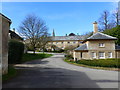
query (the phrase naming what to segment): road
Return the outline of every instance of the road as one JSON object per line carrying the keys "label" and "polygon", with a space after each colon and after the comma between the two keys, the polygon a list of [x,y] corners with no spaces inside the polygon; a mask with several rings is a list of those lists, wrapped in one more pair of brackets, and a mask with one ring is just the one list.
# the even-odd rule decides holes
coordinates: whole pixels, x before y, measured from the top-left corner
{"label": "road", "polygon": [[20,74],[16,77],[4,83],[3,84],[3,88],[118,88],[118,73],[117,71],[113,71],[101,70],[93,69],[77,66],[70,64],[67,63],[63,61],[64,56],[63,54],[59,54],[55,53],[54,56],[40,60],[36,60],[24,63],[25,64],[18,64],[16,65],[16,69],[20,69]]}

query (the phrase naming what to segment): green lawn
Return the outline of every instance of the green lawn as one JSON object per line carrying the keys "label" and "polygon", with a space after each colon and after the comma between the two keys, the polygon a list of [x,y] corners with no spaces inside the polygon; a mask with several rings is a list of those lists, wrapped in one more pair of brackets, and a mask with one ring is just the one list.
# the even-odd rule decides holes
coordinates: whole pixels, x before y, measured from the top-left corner
{"label": "green lawn", "polygon": [[28,53],[23,55],[22,62],[23,62],[34,60],[39,59],[47,58],[51,56],[52,56],[52,54],[40,53],[34,54]]}
{"label": "green lawn", "polygon": [[16,76],[17,75],[17,71],[14,67],[9,65],[8,68],[8,74],[2,75],[2,81],[5,81],[11,78]]}
{"label": "green lawn", "polygon": [[[27,53],[29,54],[24,54],[22,58],[22,62],[20,63],[24,63],[24,62],[38,59],[48,58],[49,57],[53,55],[51,54],[42,54],[44,53],[37,54],[33,54]],[[11,65],[9,65],[8,70],[8,74],[2,76],[2,80],[4,81],[8,80],[13,77],[15,77],[18,73],[18,71]]]}
{"label": "green lawn", "polygon": [[111,69],[112,71],[112,69],[119,70],[120,66],[120,59],[106,59],[92,60],[78,60],[77,62],[73,61],[71,61],[68,59],[63,60],[69,63],[81,66],[86,67],[94,68],[101,69],[109,69],[107,70]]}

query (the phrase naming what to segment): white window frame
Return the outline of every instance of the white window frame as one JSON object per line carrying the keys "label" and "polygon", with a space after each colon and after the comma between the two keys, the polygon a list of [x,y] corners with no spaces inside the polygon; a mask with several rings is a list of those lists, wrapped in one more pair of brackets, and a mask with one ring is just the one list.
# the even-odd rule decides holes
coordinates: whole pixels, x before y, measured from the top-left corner
{"label": "white window frame", "polygon": [[[99,57],[100,59],[104,59],[105,57],[105,52],[100,52],[99,53]],[[100,55],[100,53],[104,54],[102,55]],[[102,56],[104,57],[101,57]]]}
{"label": "white window frame", "polygon": [[108,58],[112,58],[113,55],[112,52],[108,52]]}
{"label": "white window frame", "polygon": [[92,58],[96,58],[96,53],[94,52],[91,53],[92,57]]}
{"label": "white window frame", "polygon": [[99,47],[105,47],[105,44],[103,43],[99,43]]}

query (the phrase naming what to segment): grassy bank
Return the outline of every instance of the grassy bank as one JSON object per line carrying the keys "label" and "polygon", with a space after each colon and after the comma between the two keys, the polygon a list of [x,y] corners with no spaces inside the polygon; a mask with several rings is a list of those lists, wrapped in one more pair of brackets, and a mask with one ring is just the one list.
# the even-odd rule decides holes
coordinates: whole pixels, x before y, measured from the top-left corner
{"label": "grassy bank", "polygon": [[3,82],[10,79],[11,78],[15,77],[17,75],[17,71],[14,67],[9,65],[8,68],[8,74],[2,75],[2,80]]}
{"label": "grassy bank", "polygon": [[68,62],[68,63],[80,66],[85,67],[98,69],[111,70],[118,70],[116,71],[120,70],[120,59],[107,59],[93,60],[78,60],[77,62],[69,60],[70,59],[65,59],[64,61]]}
{"label": "grassy bank", "polygon": [[[20,63],[24,63],[25,62],[34,60],[39,59],[47,58],[53,55],[51,54],[42,54],[44,53],[37,54],[33,54],[27,53],[29,54],[24,54],[22,58],[22,62]],[[14,77],[18,74],[19,74],[17,70],[12,66],[14,65],[9,65],[8,70],[8,74],[2,76],[2,78],[3,82],[8,80]]]}
{"label": "grassy bank", "polygon": [[51,56],[52,56],[52,54],[40,53],[35,54],[29,53],[25,54],[24,54],[22,58],[22,62],[30,61],[33,60],[40,59],[47,58]]}

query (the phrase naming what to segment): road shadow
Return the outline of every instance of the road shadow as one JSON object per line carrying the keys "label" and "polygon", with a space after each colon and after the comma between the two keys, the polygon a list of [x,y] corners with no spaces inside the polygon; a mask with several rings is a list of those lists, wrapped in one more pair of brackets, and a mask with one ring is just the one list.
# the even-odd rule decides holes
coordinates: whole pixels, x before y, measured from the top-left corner
{"label": "road shadow", "polygon": [[3,84],[3,88],[99,88],[99,86],[94,82],[96,81],[91,80],[84,72],[80,72],[72,70],[65,69],[61,68],[50,68],[46,67],[42,68],[30,67],[25,67],[28,68],[24,70],[20,70],[20,75],[4,83]]}

